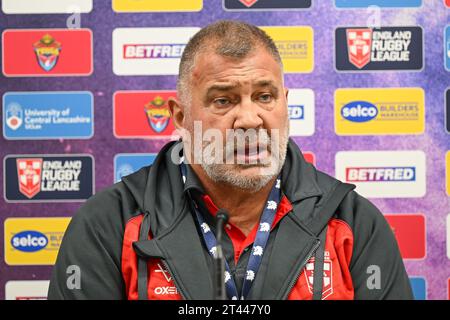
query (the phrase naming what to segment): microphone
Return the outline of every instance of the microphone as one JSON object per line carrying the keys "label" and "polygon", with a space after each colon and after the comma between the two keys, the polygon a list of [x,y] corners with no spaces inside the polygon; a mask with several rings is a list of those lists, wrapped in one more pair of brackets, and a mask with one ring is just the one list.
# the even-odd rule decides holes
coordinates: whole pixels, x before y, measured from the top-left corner
{"label": "microphone", "polygon": [[216,238],[217,242],[216,249],[216,254],[214,258],[214,300],[227,300],[227,296],[226,292],[224,279],[225,277],[225,260],[222,247],[222,242],[224,227],[229,220],[229,216],[227,210],[223,209],[219,209],[216,215]]}

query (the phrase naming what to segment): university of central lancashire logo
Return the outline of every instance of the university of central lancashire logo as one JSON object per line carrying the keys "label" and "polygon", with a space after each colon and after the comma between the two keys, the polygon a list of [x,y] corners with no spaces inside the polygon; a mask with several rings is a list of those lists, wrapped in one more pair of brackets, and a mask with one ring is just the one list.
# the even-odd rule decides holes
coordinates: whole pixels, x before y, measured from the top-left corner
{"label": "university of central lancashire logo", "polygon": [[23,123],[23,112],[22,108],[19,104],[13,103],[9,105],[8,106],[6,110],[6,124],[10,129],[15,130],[19,129]]}
{"label": "university of central lancashire logo", "polygon": [[19,191],[27,197],[31,199],[38,193],[40,192],[41,178],[43,159],[38,159],[17,159],[17,168],[19,187]]}
{"label": "university of central lancashire logo", "polygon": [[249,7],[253,6],[255,3],[259,1],[260,0],[238,0],[246,6]]}
{"label": "university of central lancashire logo", "polygon": [[51,71],[56,65],[61,51],[61,44],[54,39],[50,34],[46,34],[37,42],[33,45],[40,67],[47,72]]}
{"label": "university of central lancashire logo", "polygon": [[166,101],[160,96],[156,96],[154,100],[144,106],[144,110],[147,116],[147,118],[151,127],[156,133],[160,133],[166,129],[169,123],[170,119],[170,113],[166,105]]}
{"label": "university of central lancashire logo", "polygon": [[347,42],[349,57],[349,61],[358,68],[361,69],[365,66],[371,61],[372,43],[372,29],[347,29]]}

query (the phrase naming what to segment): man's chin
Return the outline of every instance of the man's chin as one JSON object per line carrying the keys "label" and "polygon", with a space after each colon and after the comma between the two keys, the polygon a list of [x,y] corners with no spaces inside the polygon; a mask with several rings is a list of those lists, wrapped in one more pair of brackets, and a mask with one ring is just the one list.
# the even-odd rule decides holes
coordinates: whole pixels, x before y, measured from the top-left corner
{"label": "man's chin", "polygon": [[237,188],[254,192],[258,191],[272,179],[272,176],[269,177],[267,168],[261,165],[237,165],[239,164],[229,165],[224,164],[220,165],[216,165],[209,166],[207,165],[202,165],[205,172],[209,177],[211,179],[217,183],[224,183]]}
{"label": "man's chin", "polygon": [[234,165],[232,169],[231,169],[234,173],[243,177],[249,178],[261,176],[266,175],[269,167],[271,167],[267,165],[257,164],[247,164],[243,165],[242,163],[241,165],[237,164],[239,165]]}
{"label": "man's chin", "polygon": [[245,163],[239,164],[240,163],[236,164],[228,164],[220,165],[221,167],[220,171],[222,172],[226,171],[236,175],[248,176],[250,176],[248,177],[261,175],[271,167],[271,165],[269,164],[253,163]]}
{"label": "man's chin", "polygon": [[[263,175],[262,176],[261,171],[255,171],[259,169],[257,169],[256,167],[245,172],[240,171],[239,173],[235,172],[236,173],[231,173],[226,177],[224,182],[236,188],[250,192],[258,192],[264,187],[272,180],[273,176]],[[251,170],[255,170],[254,172],[250,172]]]}

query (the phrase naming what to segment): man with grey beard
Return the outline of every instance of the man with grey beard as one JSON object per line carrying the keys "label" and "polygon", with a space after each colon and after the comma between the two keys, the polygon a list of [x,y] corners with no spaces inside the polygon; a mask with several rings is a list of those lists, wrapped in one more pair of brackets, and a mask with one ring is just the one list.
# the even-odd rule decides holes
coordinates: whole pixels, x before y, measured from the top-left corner
{"label": "man with grey beard", "polygon": [[181,60],[177,87],[178,98],[169,100],[170,113],[181,139],[166,145],[159,153],[154,164],[128,176],[112,187],[95,195],[75,215],[65,235],[52,276],[49,292],[49,299],[210,299],[214,297],[214,264],[221,251],[216,237],[222,230],[216,228],[216,214],[227,212],[229,220],[224,229],[222,242],[225,267],[223,281],[227,300],[280,299],[412,299],[412,291],[394,235],[383,216],[375,206],[354,191],[354,186],[340,182],[308,164],[296,144],[289,139],[288,92],[284,85],[282,61],[274,41],[259,28],[246,23],[234,21],[219,21],[202,29],[187,44]]}

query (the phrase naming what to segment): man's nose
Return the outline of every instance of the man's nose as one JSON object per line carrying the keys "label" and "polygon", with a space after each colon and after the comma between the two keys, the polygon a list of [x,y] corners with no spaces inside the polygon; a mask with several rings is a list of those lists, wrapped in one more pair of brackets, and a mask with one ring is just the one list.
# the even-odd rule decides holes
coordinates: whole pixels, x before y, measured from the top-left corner
{"label": "man's nose", "polygon": [[263,123],[263,119],[261,117],[260,112],[260,108],[251,98],[243,99],[237,108],[236,113],[236,119],[234,124],[234,128],[237,129],[241,128],[242,129],[256,129],[262,127]]}

